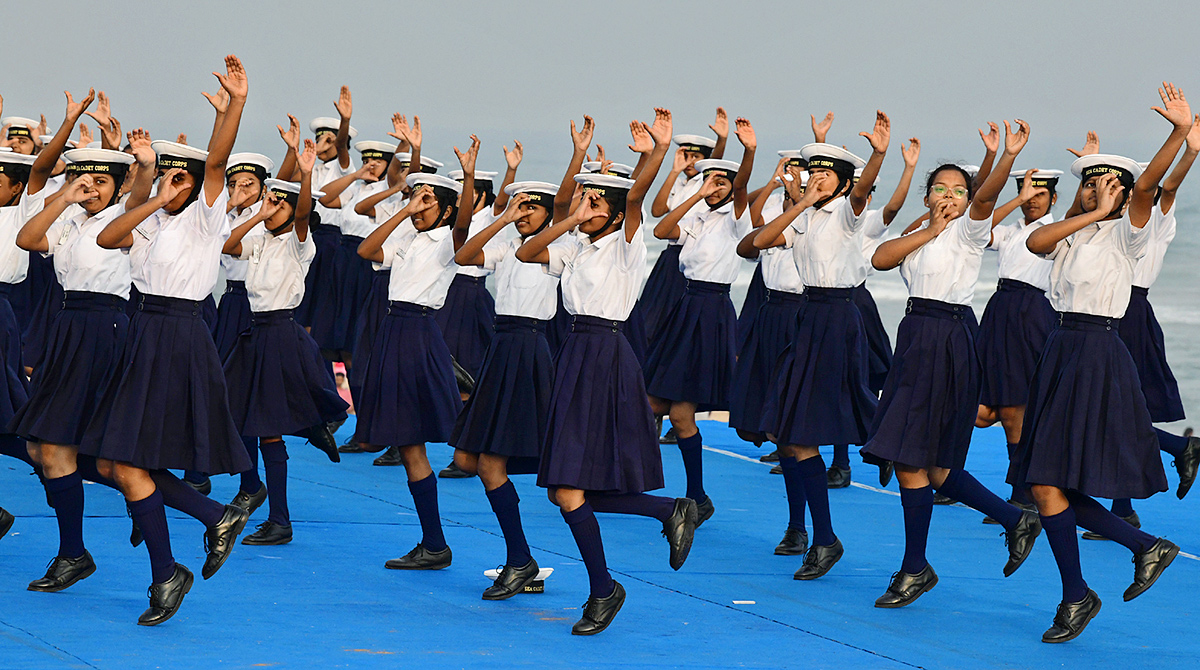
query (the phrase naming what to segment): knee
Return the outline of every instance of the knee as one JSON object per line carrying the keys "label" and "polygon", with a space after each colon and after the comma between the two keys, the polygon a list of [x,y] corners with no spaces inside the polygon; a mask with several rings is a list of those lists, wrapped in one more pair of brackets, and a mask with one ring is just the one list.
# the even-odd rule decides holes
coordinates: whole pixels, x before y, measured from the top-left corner
{"label": "knee", "polygon": [[792,450],[794,456],[798,461],[805,460],[812,458],[819,457],[820,453],[818,447],[797,445],[790,445],[790,449]]}
{"label": "knee", "polygon": [[1024,406],[1008,406],[999,409],[999,420],[1007,427],[1011,427],[1019,429],[1023,420],[1024,410]]}
{"label": "knee", "polygon": [[26,450],[30,458],[36,463],[40,465],[44,465],[44,458],[42,452],[42,445],[34,442],[27,442]]}
{"label": "knee", "polygon": [[553,488],[549,488],[547,491],[547,495],[550,502],[556,506],[559,506],[557,495],[557,489]]}
{"label": "knee", "polygon": [[[484,478],[482,458],[479,455],[456,449],[453,458],[454,462],[459,468],[468,473],[480,475],[481,479]],[[487,483],[486,478],[483,483]]]}
{"label": "knee", "polygon": [[492,490],[504,484],[508,479],[507,474],[506,459],[493,457],[482,455],[477,460],[477,472],[488,491]]}
{"label": "knee", "polygon": [[114,462],[106,459],[96,459],[96,465],[98,473],[104,477],[110,479],[115,479],[114,474]]}
{"label": "knee", "polygon": [[1065,500],[1065,496],[1061,490],[1053,486],[1035,484],[1030,487],[1030,494],[1041,509],[1052,502],[1059,500]]}
{"label": "knee", "polygon": [[669,414],[671,405],[670,402],[664,399],[653,396],[648,396],[648,400],[652,410],[652,412],[656,417],[660,417]]}
{"label": "knee", "polygon": [[670,404],[669,415],[671,423],[679,437],[691,437],[697,430],[695,415],[696,406],[690,403],[674,402]]}
{"label": "knee", "polygon": [[401,459],[406,469],[421,468],[423,467],[427,469],[430,467],[426,454],[425,445],[410,445],[399,448]]}
{"label": "knee", "polygon": [[978,428],[985,428],[994,425],[1000,418],[999,414],[994,408],[984,405],[979,405],[975,425]]}
{"label": "knee", "polygon": [[564,488],[560,488],[556,490],[555,495],[557,499],[556,503],[563,511],[572,511],[582,506],[587,501],[583,490]]}

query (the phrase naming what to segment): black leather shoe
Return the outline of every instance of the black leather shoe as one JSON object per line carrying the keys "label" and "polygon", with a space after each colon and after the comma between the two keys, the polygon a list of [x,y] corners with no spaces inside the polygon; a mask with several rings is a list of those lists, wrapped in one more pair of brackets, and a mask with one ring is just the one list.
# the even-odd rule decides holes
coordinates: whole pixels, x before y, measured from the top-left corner
{"label": "black leather shoe", "polygon": [[131,520],[131,532],[129,540],[132,547],[137,547],[141,545],[144,539],[141,530],[136,521]]}
{"label": "black leather shoe", "polygon": [[461,479],[474,477],[476,475],[463,470],[452,460],[449,465],[442,469],[438,474],[439,478]]}
{"label": "black leather shoe", "polygon": [[210,477],[205,477],[202,482],[194,482],[184,479],[183,481],[190,486],[203,495],[208,496],[211,492],[212,486]]}
{"label": "black leather shoe", "polygon": [[690,552],[699,518],[698,507],[694,500],[687,498],[676,498],[673,514],[664,522],[662,533],[668,540],[670,546],[669,563],[672,569],[677,571],[683,566]]}
{"label": "black leather shoe", "polygon": [[778,449],[773,451],[760,457],[759,460],[760,462],[769,463],[778,463],[780,459]]}
{"label": "black leather shoe", "polygon": [[1124,600],[1128,602],[1142,594],[1154,584],[1162,573],[1172,562],[1179,552],[1179,547],[1170,541],[1160,537],[1150,548],[1143,552],[1134,553],[1133,562],[1135,566],[1134,581],[1124,592]]}
{"label": "black leather shoe", "polygon": [[[1141,529],[1140,519],[1135,510],[1132,514],[1126,517],[1119,517],[1124,521],[1137,528]],[[1086,531],[1081,535],[1082,539],[1104,541],[1109,539],[1101,534],[1093,531]]]}
{"label": "black leather shoe", "polygon": [[944,495],[939,492],[935,491],[934,496],[933,505],[954,505],[957,501]]}
{"label": "black leather shoe", "polygon": [[237,494],[230,504],[246,511],[248,516],[253,514],[267,499],[267,491],[265,485],[260,483],[259,490],[252,494],[239,490]]}
{"label": "black leather shoe", "polygon": [[175,572],[171,579],[162,583],[154,583],[149,587],[148,594],[150,601],[150,606],[138,619],[138,625],[149,626],[161,624],[175,615],[181,605],[185,595],[189,592],[194,580],[193,574],[181,564],[176,563]]}
{"label": "black leather shoe", "polygon": [[1046,643],[1057,643],[1066,642],[1075,638],[1082,633],[1088,624],[1099,612],[1102,604],[1096,593],[1090,589],[1082,601],[1074,603],[1060,603],[1055,616],[1053,624],[1042,636],[1042,641]]}
{"label": "black leather shoe", "polygon": [[206,580],[212,577],[222,566],[228,558],[239,535],[245,527],[249,517],[248,513],[239,507],[232,505],[226,505],[224,513],[220,521],[213,527],[206,530],[204,540],[207,557],[202,569],[202,576]]}
{"label": "black leather shoe", "polygon": [[1022,511],[1021,518],[1016,526],[1010,531],[1005,532],[1005,541],[1009,551],[1009,558],[1003,570],[1003,575],[1007,577],[1014,573],[1025,561],[1031,552],[1036,540],[1042,529],[1041,518],[1036,512]]}
{"label": "black leather shoe", "polygon": [[808,544],[808,536],[806,531],[788,528],[785,533],[782,539],[774,550],[774,554],[784,556],[800,555],[806,552]]}
{"label": "black leather shoe", "polygon": [[404,464],[398,447],[390,446],[379,456],[374,459],[372,464],[375,466],[398,466]]}
{"label": "black leather shoe", "polygon": [[1177,489],[1177,497],[1182,500],[1187,494],[1194,482],[1197,475],[1197,471],[1200,466],[1200,438],[1190,435],[1187,446],[1181,455],[1175,459],[1174,463],[1180,478],[1180,482]]}
{"label": "black leather shoe", "polygon": [[0,508],[0,538],[5,537],[15,522],[15,517],[5,509]]}
{"label": "black leather shoe", "polygon": [[265,521],[257,526],[256,531],[242,539],[242,545],[266,546],[283,545],[291,542],[293,538],[292,526],[282,526],[270,521]]}
{"label": "black leather shoe", "polygon": [[783,474],[782,466],[777,464],[778,465],[773,466],[771,470],[770,469],[770,474],[781,475]]}
{"label": "black leather shoe", "polygon": [[[1006,502],[1024,511],[1028,511],[1037,514],[1038,512],[1035,504],[1027,504],[1018,502],[1012,499],[1008,499]],[[986,525],[1000,525],[998,521],[989,516],[986,516],[981,522]]]}
{"label": "black leather shoe", "polygon": [[305,436],[309,443],[326,454],[330,461],[336,463],[340,463],[340,456],[337,443],[327,424],[323,423],[307,429]]}
{"label": "black leather shoe", "polygon": [[938,578],[931,565],[927,564],[924,569],[916,574],[911,574],[901,571],[894,573],[890,584],[885,593],[875,601],[875,608],[898,608],[906,606],[917,600],[920,596],[935,587],[938,582]]}
{"label": "black leather shoe", "polygon": [[452,357],[452,363],[456,384],[460,393],[469,396],[473,394],[475,389],[476,383],[471,374],[464,368]]}
{"label": "black leather shoe", "polygon": [[663,445],[674,445],[678,443],[678,438],[674,427],[673,426],[659,439],[659,443]]}
{"label": "black leather shoe", "polygon": [[851,482],[851,473],[850,469],[841,467],[836,465],[831,465],[827,472],[827,487],[830,489],[839,489],[849,487]]}
{"label": "black leather shoe", "polygon": [[606,629],[611,623],[621,608],[625,600],[626,594],[622,585],[614,579],[614,588],[612,594],[604,598],[595,598],[589,597],[583,608],[582,618],[572,627],[572,635],[595,635]]}
{"label": "black leather shoe", "polygon": [[452,561],[452,553],[449,547],[437,552],[432,552],[426,549],[422,544],[418,544],[415,548],[403,557],[396,559],[391,559],[385,562],[385,568],[396,570],[434,570],[443,569],[450,566]]}
{"label": "black leather shoe", "polygon": [[706,521],[714,515],[715,507],[712,501],[711,497],[707,497],[703,503],[697,503],[698,517],[697,524],[697,528],[701,526]]}
{"label": "black leather shoe", "polygon": [[83,555],[77,558],[56,557],[50,563],[44,577],[33,581],[27,587],[29,591],[48,592],[59,592],[94,573],[96,569],[95,562],[86,550]]}
{"label": "black leather shoe", "polygon": [[521,567],[503,566],[493,585],[485,590],[482,595],[483,600],[502,600],[510,598],[522,592],[525,586],[536,579],[539,572],[539,567],[535,560],[531,559],[526,565]]}
{"label": "black leather shoe", "polygon": [[845,552],[839,539],[835,538],[835,542],[831,545],[812,545],[805,554],[802,567],[794,573],[794,580],[813,580],[825,575],[840,559]]}
{"label": "black leather shoe", "polygon": [[357,442],[352,439],[338,447],[338,452],[343,454],[350,453],[368,453],[368,451],[363,444]]}

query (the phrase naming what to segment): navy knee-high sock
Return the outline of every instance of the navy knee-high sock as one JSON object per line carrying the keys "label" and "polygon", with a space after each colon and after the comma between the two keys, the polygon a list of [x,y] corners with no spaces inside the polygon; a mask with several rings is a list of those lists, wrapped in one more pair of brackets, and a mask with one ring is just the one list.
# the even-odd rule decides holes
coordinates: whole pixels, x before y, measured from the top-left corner
{"label": "navy knee-high sock", "polygon": [[1131,499],[1127,498],[1120,499],[1113,499],[1111,506],[1111,512],[1119,517],[1126,518],[1132,515],[1134,512]]}
{"label": "navy knee-high sock", "polygon": [[1074,510],[1069,506],[1063,512],[1049,516],[1041,515],[1043,529],[1056,561],[1061,577],[1063,593],[1063,602],[1072,603],[1079,602],[1087,595],[1088,587],[1083,577],[1080,563],[1078,541],[1076,534],[1076,516]]}
{"label": "navy knee-high sock", "polygon": [[674,512],[675,500],[671,498],[640,493],[635,494],[597,494],[587,496],[593,512],[614,513],[651,517],[663,522],[667,521]]}
{"label": "navy knee-high sock", "polygon": [[850,470],[849,449],[849,444],[841,444],[833,446],[833,454],[832,465],[843,469]]}
{"label": "navy knee-high sock", "polygon": [[190,470],[185,470],[184,473],[183,481],[195,484],[200,484],[209,479],[209,475],[198,471]]}
{"label": "navy knee-high sock", "polygon": [[797,466],[805,492],[805,496],[812,522],[812,545],[817,546],[830,546],[837,540],[832,527],[829,504],[826,468],[822,456],[818,456],[798,461]]}
{"label": "navy knee-high sock", "polygon": [[934,495],[932,485],[914,489],[900,488],[905,531],[905,551],[900,571],[910,574],[919,574],[927,566],[926,551],[928,536],[932,513]]}
{"label": "navy knee-high sock", "polygon": [[1134,527],[1108,510],[1092,498],[1074,491],[1067,491],[1066,496],[1074,512],[1078,526],[1100,534],[1109,539],[1117,542],[1135,553],[1147,550],[1156,542],[1156,538]]}
{"label": "navy knee-high sock", "polygon": [[119,489],[114,480],[100,474],[96,465],[96,458],[80,454],[76,456],[77,467],[77,471],[85,481],[95,482],[119,491]]}
{"label": "navy knee-high sock", "polygon": [[191,516],[210,528],[216,525],[224,515],[224,505],[217,502],[198,492],[189,485],[166,470],[154,470],[149,473],[157,488],[165,505]]}
{"label": "navy knee-high sock", "polygon": [[263,442],[260,447],[266,476],[269,508],[268,521],[281,526],[290,526],[290,516],[287,501],[287,467],[288,456],[284,442]]}
{"label": "navy knee-high sock", "polygon": [[517,568],[527,565],[532,558],[523,529],[519,507],[519,497],[512,480],[507,480],[504,484],[486,493],[487,497],[496,516],[506,543],[506,566]]}
{"label": "navy knee-high sock", "polygon": [[607,567],[599,525],[590,504],[586,502],[574,511],[561,511],[562,516],[568,525],[576,542],[589,577],[591,598],[605,598],[612,594],[615,587]]}
{"label": "navy knee-high sock", "polygon": [[805,531],[806,495],[803,480],[803,476],[794,457],[786,456],[780,456],[779,464],[782,470],[789,511],[788,529]]}
{"label": "navy knee-high sock", "polygon": [[1155,427],[1155,430],[1161,450],[1176,457],[1181,456],[1188,444],[1188,438],[1168,433]]}
{"label": "navy knee-high sock", "polygon": [[678,447],[681,453],[687,479],[686,497],[691,498],[698,503],[702,503],[708,499],[703,487],[702,438],[699,430],[695,435],[685,438],[679,437],[677,441]]}
{"label": "navy knee-high sock", "polygon": [[257,493],[263,485],[258,470],[258,438],[252,437],[243,437],[242,440],[248,454],[251,464],[250,469],[240,474],[240,491],[250,494]]}
{"label": "navy knee-high sock", "polygon": [[[1027,505],[1034,504],[1027,488],[1023,486],[1012,485],[1011,490],[1011,500],[1016,503]],[[1015,456],[1015,453],[1019,445],[1018,443],[1008,443],[1007,447],[1010,463]]]}
{"label": "navy knee-high sock", "polygon": [[127,501],[127,507],[142,532],[150,560],[153,583],[164,583],[173,577],[175,569],[175,562],[172,554],[163,498],[160,492],[156,491],[146,498],[138,501]]}
{"label": "navy knee-high sock", "polygon": [[83,534],[84,492],[82,475],[77,471],[65,476],[45,480],[45,488],[53,504],[56,514],[60,538],[58,556],[65,558],[79,558],[85,553]]}
{"label": "navy knee-high sock", "polygon": [[965,470],[952,470],[942,485],[936,489],[944,495],[967,505],[989,516],[997,521],[1007,530],[1013,529],[1021,519],[1022,510],[1006,502],[986,488]]}
{"label": "navy knee-high sock", "polygon": [[420,481],[410,481],[408,485],[412,495],[422,530],[422,537],[421,544],[431,552],[438,552],[447,548],[441,524],[438,503],[436,474],[432,473]]}

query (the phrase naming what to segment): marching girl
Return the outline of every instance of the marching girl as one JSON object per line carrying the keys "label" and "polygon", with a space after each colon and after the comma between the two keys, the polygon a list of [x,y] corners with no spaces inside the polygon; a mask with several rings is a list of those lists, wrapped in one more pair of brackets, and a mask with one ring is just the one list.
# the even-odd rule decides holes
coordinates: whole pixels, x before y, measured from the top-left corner
{"label": "marching girl", "polygon": [[[1019,442],[1030,382],[1050,332],[1057,323],[1057,315],[1045,295],[1050,286],[1050,273],[1053,262],[1030,252],[1026,246],[1028,236],[1041,227],[1055,221],[1051,209],[1057,201],[1056,187],[1062,172],[1055,170],[1030,170],[1011,174],[1017,180],[1018,196],[995,210],[989,248],[999,254],[999,283],[983,314],[976,347],[982,370],[977,427],[986,427],[1000,421],[1005,431],[1010,460]],[[1026,510],[1036,510],[1025,487],[1013,486],[1010,502]],[[1002,221],[1017,207],[1021,210],[1022,220],[1016,224],[1002,225]],[[994,523],[995,519],[987,518],[984,523]]]}
{"label": "marching girl", "polygon": [[[295,320],[293,311],[302,299],[305,274],[317,251],[308,233],[308,220],[316,194],[311,191],[311,176],[316,154],[313,142],[306,139],[304,153],[298,157],[301,184],[270,179],[265,183],[269,193],[258,213],[235,228],[223,247],[224,254],[236,255],[249,263],[246,279],[253,324],[238,339],[224,366],[234,422],[242,436],[257,440],[265,464],[269,518],[241,542],[248,545],[278,545],[290,542],[293,536],[286,494],[288,456],[282,435],[300,435],[314,440],[334,462],[340,460],[331,436],[318,443],[311,433],[327,431],[326,423],[345,420],[348,406],[338,393],[327,363],[309,334]],[[246,236],[261,225],[264,233]]]}
{"label": "marching girl", "polygon": [[[736,119],[736,134],[745,150],[740,164],[712,159],[698,161],[694,166],[705,178],[700,188],[660,220],[653,230],[658,239],[683,239],[678,259],[687,284],[683,297],[669,310],[647,358],[644,373],[653,411],[657,414],[669,413],[687,476],[687,497],[697,502],[700,524],[712,516],[715,507],[703,489],[702,438],[694,418],[697,410],[727,410],[730,404],[730,386],[736,358],[736,315],[729,297],[729,286],[737,277],[743,261],[736,254],[736,246],[752,227],[746,212],[749,204],[747,190],[757,142],[749,120]],[[702,201],[707,209],[695,210]]]}
{"label": "marching girl", "polygon": [[1171,134],[1144,171],[1131,159],[1098,153],[1075,160],[1071,171],[1082,179],[1079,203],[1083,213],[1040,228],[1026,240],[1029,250],[1052,259],[1050,302],[1060,314],[1059,326],[1050,334],[1032,382],[1022,436],[1009,473],[1009,484],[1030,486],[1062,578],[1063,596],[1052,625],[1043,635],[1043,642],[1063,642],[1077,637],[1098,612],[1102,602],[1082,577],[1075,529],[1078,525],[1118,542],[1133,552],[1134,579],[1123,595],[1127,602],[1150,588],[1178,553],[1178,547],[1164,538],[1156,538],[1128,524],[1092,498],[1143,498],[1168,489],[1158,444],[1135,365],[1117,331],[1129,301],[1137,261],[1145,255],[1150,235],[1144,228],[1151,218],[1157,186],[1184,142],[1193,120],[1186,98],[1171,84],[1165,83],[1159,92],[1164,106],[1152,108],[1174,125]]}
{"label": "marching girl", "polygon": [[971,304],[985,246],[991,239],[993,209],[1015,159],[1028,140],[1029,126],[1022,120],[1016,133],[1006,124],[1005,148],[995,168],[975,193],[969,175],[958,165],[946,164],[934,169],[927,178],[925,203],[930,217],[918,230],[879,245],[871,261],[879,271],[898,267],[911,295],[898,332],[895,355],[863,454],[869,462],[892,461],[899,482],[905,530],[905,550],[900,570],[894,574],[886,592],[875,601],[876,608],[905,607],[937,584],[938,578],[925,555],[935,489],[989,515],[1005,527],[1009,556],[1003,575],[1009,576],[1026,560],[1041,529],[1037,515],[1006,503],[973,478],[964,468],[978,407],[980,369],[974,341],[978,330]]}
{"label": "marching girl", "polygon": [[[530,554],[521,522],[516,489],[507,475],[536,473],[540,450],[545,438],[554,370],[550,349],[544,334],[545,324],[555,315],[558,278],[545,272],[541,264],[520,262],[514,253],[525,241],[550,226],[556,185],[539,182],[518,182],[504,188],[512,198],[507,209],[479,233],[468,238],[456,255],[457,264],[481,266],[495,271],[497,294],[496,334],[483,361],[475,392],[467,402],[449,443],[456,448],[455,459],[461,469],[479,475],[504,536],[507,550],[506,560],[494,584],[482,593],[485,600],[502,600],[517,594],[538,575],[538,565]],[[473,201],[472,173],[477,152],[476,143],[463,158],[463,203]],[[519,236],[499,245],[494,242],[498,233],[512,224]],[[474,221],[460,212],[455,234],[463,236],[463,225]]]}
{"label": "marching girl", "polygon": [[[873,133],[862,133],[874,150],[868,163],[847,151],[829,144],[810,144],[800,150],[808,165],[809,178],[802,199],[768,224],[754,238],[754,246],[760,249],[789,245],[805,289],[805,301],[800,310],[790,348],[782,359],[766,412],[768,431],[780,448],[780,461],[795,459],[813,526],[812,542],[794,579],[813,580],[826,574],[841,557],[844,549],[834,534],[829,509],[826,469],[817,445],[863,443],[877,401],[867,386],[867,344],[862,318],[852,300],[852,292],[866,277],[866,262],[862,255],[862,218],[869,192],[884,158],[890,138],[890,120],[878,111]],[[861,181],[853,183],[854,169],[864,167]]]}
{"label": "marching girl", "polygon": [[[238,130],[247,92],[246,72],[235,55],[226,57],[227,74],[217,77],[231,99],[224,119],[207,152],[171,142],[154,142],[162,174],[156,196],[112,220],[97,236],[97,243],[106,249],[128,248],[133,282],[141,294],[118,367],[80,444],[80,452],[97,457],[113,474],[144,537],[151,563],[150,607],[138,618],[139,625],[158,625],[174,615],[193,582],[192,573],[172,557],[164,503],[195,517],[206,525],[205,541],[208,552],[202,575],[209,579],[224,564],[248,517],[243,509],[213,502],[173,476],[167,469],[191,469],[214,474],[243,472],[251,467],[229,410],[225,380],[213,341],[200,315],[202,301],[216,281],[221,248],[230,231],[226,208],[225,167]],[[153,178],[150,170],[142,169],[138,178]]]}
{"label": "marching girl", "polygon": [[[572,634],[593,636],[609,626],[625,600],[625,591],[607,569],[596,512],[635,514],[660,519],[670,547],[670,566],[678,571],[688,556],[698,519],[696,503],[688,498],[671,499],[643,493],[663,487],[661,457],[640,368],[622,329],[634,307],[645,270],[646,249],[640,228],[642,202],[661,165],[670,142],[671,112],[658,108],[652,129],[640,124],[653,138],[654,148],[636,182],[611,175],[576,174],[589,145],[592,125],[588,118],[582,135],[573,131],[575,150],[567,174],[585,190],[576,210],[522,244],[515,253],[518,262],[546,264],[549,274],[560,277],[565,307],[573,315],[572,329],[557,356],[547,432],[539,466],[538,485],[546,488],[572,532],[589,576],[590,594]],[[556,217],[564,189],[561,185],[555,203]],[[574,230],[562,244],[551,244]]]}

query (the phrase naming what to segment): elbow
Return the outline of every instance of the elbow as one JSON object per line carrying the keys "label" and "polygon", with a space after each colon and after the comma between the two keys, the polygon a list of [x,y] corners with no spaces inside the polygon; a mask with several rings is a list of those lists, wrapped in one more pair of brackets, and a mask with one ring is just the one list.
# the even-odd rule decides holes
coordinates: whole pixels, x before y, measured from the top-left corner
{"label": "elbow", "polygon": [[359,257],[367,260],[371,260],[375,253],[375,249],[371,249],[368,245],[368,243],[365,239],[358,247],[356,251]]}
{"label": "elbow", "polygon": [[105,249],[115,249],[119,247],[119,240],[114,239],[110,236],[105,235],[103,232],[96,238],[97,245]]}
{"label": "elbow", "polygon": [[533,263],[536,255],[533,253],[524,246],[517,249],[514,255],[518,261],[525,263]]}

